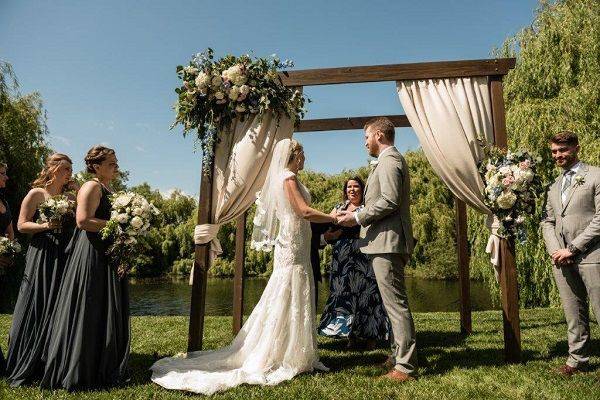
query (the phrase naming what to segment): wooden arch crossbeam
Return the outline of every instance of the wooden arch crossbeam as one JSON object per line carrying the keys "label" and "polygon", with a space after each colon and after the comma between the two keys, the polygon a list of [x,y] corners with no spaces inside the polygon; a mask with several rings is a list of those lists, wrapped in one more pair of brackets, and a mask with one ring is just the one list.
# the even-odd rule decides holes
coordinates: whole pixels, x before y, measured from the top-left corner
{"label": "wooden arch crossbeam", "polygon": [[[407,80],[488,76],[489,82],[493,127],[496,146],[507,148],[502,79],[515,65],[515,58],[500,59],[447,61],[316,69],[284,71],[279,74],[284,85],[300,87],[306,86],[374,82]],[[520,362],[521,356],[520,323],[518,305],[518,292],[514,242],[501,239],[500,254],[501,269],[500,280],[502,295],[504,330],[504,353],[506,362]],[[210,265],[208,245],[196,245],[188,341],[188,351],[201,350],[204,324],[207,272]],[[469,263],[467,241],[467,216],[465,203],[455,198],[457,247],[459,270],[461,331],[468,333],[472,331],[469,280]],[[243,283],[245,214],[236,221],[236,240],[233,315],[233,329],[236,333],[241,328],[243,308]],[[303,120],[295,132],[316,132],[340,130],[362,129],[366,121],[374,116],[351,117]],[[199,224],[210,223],[212,175],[201,181],[198,220]],[[388,115],[396,127],[411,127],[410,123],[405,115]]]}

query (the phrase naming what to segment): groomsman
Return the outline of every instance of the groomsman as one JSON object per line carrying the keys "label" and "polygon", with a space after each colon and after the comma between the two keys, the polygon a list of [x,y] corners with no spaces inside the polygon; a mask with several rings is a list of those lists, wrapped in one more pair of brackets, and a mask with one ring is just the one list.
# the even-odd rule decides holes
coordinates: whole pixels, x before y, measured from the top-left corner
{"label": "groomsman", "polygon": [[577,134],[565,130],[551,138],[550,145],[552,156],[557,166],[561,168],[561,173],[548,191],[544,216],[542,222],[542,230],[547,249],[552,258],[554,266],[553,271],[567,322],[569,354],[566,364],[561,366],[557,371],[560,375],[569,376],[585,370],[588,364],[591,344],[589,321],[589,302],[598,321],[600,321],[600,168],[587,165],[579,160],[578,155],[580,149]]}

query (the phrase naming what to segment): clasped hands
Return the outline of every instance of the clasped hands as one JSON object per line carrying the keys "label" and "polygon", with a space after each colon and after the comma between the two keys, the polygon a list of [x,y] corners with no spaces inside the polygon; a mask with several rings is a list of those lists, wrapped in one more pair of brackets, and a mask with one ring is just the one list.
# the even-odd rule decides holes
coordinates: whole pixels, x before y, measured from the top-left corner
{"label": "clasped hands", "polygon": [[355,217],[354,212],[344,211],[335,211],[331,213],[333,214],[331,215],[336,219],[334,223],[341,226],[348,227],[356,226],[357,224]]}
{"label": "clasped hands", "polygon": [[554,251],[551,255],[551,257],[555,265],[559,266],[571,264],[573,263],[573,259],[571,258],[575,255],[574,254],[566,248],[565,248]]}

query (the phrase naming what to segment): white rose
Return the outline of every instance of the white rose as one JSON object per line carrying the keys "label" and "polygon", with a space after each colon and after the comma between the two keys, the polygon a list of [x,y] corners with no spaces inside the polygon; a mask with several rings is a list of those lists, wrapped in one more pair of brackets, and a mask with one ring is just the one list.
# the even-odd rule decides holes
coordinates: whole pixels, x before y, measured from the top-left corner
{"label": "white rose", "polygon": [[504,166],[499,169],[500,174],[505,175],[509,175],[511,174],[511,170],[510,166]]}
{"label": "white rose", "polygon": [[225,95],[224,94],[224,93],[219,91],[215,93],[215,98],[218,100],[223,100]]}
{"label": "white rose", "polygon": [[136,216],[132,218],[131,222],[131,226],[136,229],[137,229],[141,228],[144,224],[144,221],[138,216]]}
{"label": "white rose", "polygon": [[221,86],[222,82],[222,78],[220,76],[216,75],[212,77],[211,84],[213,87],[213,88],[217,89]]}
{"label": "white rose", "polygon": [[142,215],[144,212],[142,208],[141,207],[137,207],[133,209],[133,215],[138,216]]}
{"label": "white rose", "polygon": [[515,203],[517,199],[517,197],[514,193],[510,191],[506,191],[501,194],[497,199],[497,203],[500,208],[505,209],[510,209]]}
{"label": "white rose", "polygon": [[240,86],[245,84],[247,80],[246,76],[241,74],[239,75],[233,79],[233,81],[236,85]]}
{"label": "white rose", "polygon": [[239,97],[240,91],[239,87],[237,86],[233,86],[230,91],[229,94],[229,98],[234,101]]}
{"label": "white rose", "polygon": [[128,215],[123,213],[124,214],[118,214],[116,218],[117,222],[124,224],[125,223],[128,221],[129,217]]}
{"label": "white rose", "polygon": [[196,78],[195,80],[196,86],[200,88],[204,88],[206,86],[210,83],[210,76],[203,72],[200,72]]}
{"label": "white rose", "polygon": [[245,96],[249,94],[250,90],[250,86],[244,84],[240,86],[240,94],[244,95]]}

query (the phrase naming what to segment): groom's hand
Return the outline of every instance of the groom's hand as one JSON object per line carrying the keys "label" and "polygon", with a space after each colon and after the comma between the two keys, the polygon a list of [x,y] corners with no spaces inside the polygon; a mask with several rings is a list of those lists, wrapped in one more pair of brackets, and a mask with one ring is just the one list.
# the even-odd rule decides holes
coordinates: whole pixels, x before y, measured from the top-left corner
{"label": "groom's hand", "polygon": [[357,224],[355,217],[353,212],[343,211],[342,211],[338,213],[337,217],[337,221],[338,225],[349,227],[356,226]]}
{"label": "groom's hand", "polygon": [[571,264],[572,262],[573,253],[566,248],[562,249],[560,249],[554,252],[551,256],[553,260],[556,265],[560,265]]}

